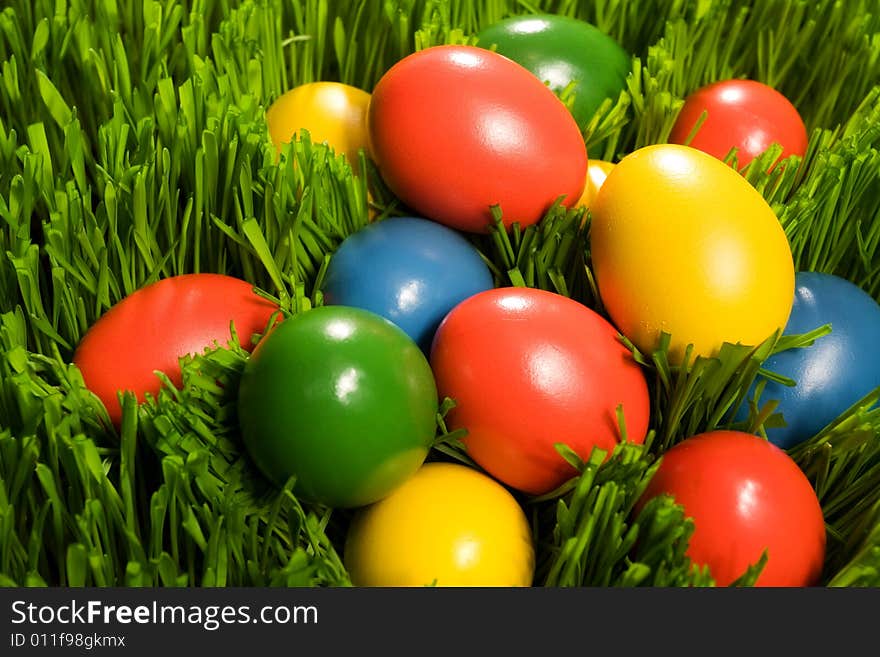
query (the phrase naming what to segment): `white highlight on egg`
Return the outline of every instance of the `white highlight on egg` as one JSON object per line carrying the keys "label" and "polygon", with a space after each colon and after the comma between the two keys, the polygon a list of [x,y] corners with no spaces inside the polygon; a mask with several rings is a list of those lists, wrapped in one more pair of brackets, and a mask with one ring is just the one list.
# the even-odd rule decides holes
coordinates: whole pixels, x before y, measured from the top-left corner
{"label": "white highlight on egg", "polygon": [[738,513],[742,516],[748,518],[752,516],[758,504],[757,494],[759,487],[758,483],[752,480],[747,480],[743,485],[739,492],[737,500],[737,505]]}
{"label": "white highlight on egg", "polygon": [[469,68],[480,68],[482,65],[483,59],[475,53],[457,50],[450,53],[450,57],[451,61],[458,65]]}
{"label": "white highlight on egg", "polygon": [[327,334],[333,338],[341,341],[347,339],[353,335],[354,331],[354,326],[349,322],[341,320],[335,320],[328,323],[325,330]]}
{"label": "white highlight on egg", "polygon": [[518,34],[532,34],[540,32],[544,30],[548,27],[548,21],[540,18],[533,18],[535,19],[524,20],[516,24],[511,32]]}
{"label": "white highlight on egg", "polygon": [[351,395],[359,389],[359,372],[353,368],[348,368],[339,376],[336,382],[334,392],[339,401],[346,402]]}
{"label": "white highlight on egg", "polygon": [[722,89],[721,93],[719,95],[720,100],[729,104],[738,104],[741,100],[743,96],[743,90],[738,86],[729,86]]}
{"label": "white highlight on egg", "polygon": [[397,310],[402,313],[407,313],[412,311],[420,305],[420,301],[426,293],[424,282],[419,280],[413,280],[402,287],[397,296]]}
{"label": "white highlight on egg", "polygon": [[529,307],[529,301],[521,297],[513,296],[501,298],[498,304],[504,310],[515,312],[520,312],[525,310]]}

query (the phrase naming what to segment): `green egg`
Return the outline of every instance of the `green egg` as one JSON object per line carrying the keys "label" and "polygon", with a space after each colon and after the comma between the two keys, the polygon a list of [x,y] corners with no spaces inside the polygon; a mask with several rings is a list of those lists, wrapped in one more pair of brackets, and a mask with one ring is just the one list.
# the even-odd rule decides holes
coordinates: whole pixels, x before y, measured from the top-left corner
{"label": "green egg", "polygon": [[606,98],[616,99],[625,86],[626,75],[631,71],[631,56],[612,38],[590,23],[572,18],[550,15],[524,15],[503,20],[479,32],[477,45],[484,48],[497,46],[496,51],[523,66],[543,81],[557,94],[573,83],[574,100],[571,111],[578,124],[583,128]]}
{"label": "green egg", "polygon": [[283,322],[261,341],[246,365],[240,385],[238,402],[239,420],[243,441],[251,458],[267,478],[279,486],[295,475],[295,493],[303,498],[332,507],[349,508],[375,503],[399,486],[423,464],[435,435],[438,404],[436,385],[429,364],[419,347],[400,329],[383,318],[368,311],[342,306],[311,309]]}

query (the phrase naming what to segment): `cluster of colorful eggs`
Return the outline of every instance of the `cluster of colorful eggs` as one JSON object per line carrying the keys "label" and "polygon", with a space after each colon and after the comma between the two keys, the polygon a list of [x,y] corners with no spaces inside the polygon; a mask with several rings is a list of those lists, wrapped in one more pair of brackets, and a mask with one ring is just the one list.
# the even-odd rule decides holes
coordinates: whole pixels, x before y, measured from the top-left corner
{"label": "cluster of colorful eggs", "polygon": [[[618,335],[650,354],[668,332],[670,359],[680,365],[690,344],[694,355],[715,356],[724,342],[757,345],[781,330],[797,334],[830,323],[833,331],[810,348],[778,353],[765,366],[798,382],[793,388],[770,382],[762,398],[777,399],[788,426],[769,430],[770,441],[741,432],[718,431],[691,437],[668,451],[643,500],[670,492],[696,522],[689,554],[722,584],[730,583],[767,550],[770,557],[759,584],[805,586],[819,581],[826,537],[820,505],[808,480],[782,448],[806,440],[880,382],[880,306],[858,287],[833,275],[795,271],[788,240],[771,208],[738,171],[722,161],[735,146],[742,166],[777,141],[787,154],[804,155],[807,133],[795,108],[782,95],[757,81],[735,80],[713,83],[687,99],[668,143],[645,147],[614,163],[590,161],[580,129],[602,103],[623,91],[632,60],[614,41],[587,23],[553,16],[511,18],[482,32],[477,46],[437,46],[406,57],[388,70],[371,93],[326,81],[295,88],[277,100],[266,113],[270,136],[279,147],[304,128],[357,165],[361,149],[374,161],[388,186],[415,215],[380,220],[347,238],[332,257],[323,289],[326,304],[275,324],[256,346],[243,374],[238,401],[242,440],[258,469],[279,486],[294,476],[297,495],[334,508],[357,508],[343,555],[355,585],[531,585],[535,560],[530,524],[513,492],[544,495],[578,474],[555,447],[562,443],[586,459],[595,447],[610,452],[623,438],[617,410],[622,409],[627,441],[642,443],[649,428],[650,402],[646,376]],[[179,385],[178,357],[229,339],[230,321],[248,349],[251,335],[263,332],[276,309],[245,282],[222,275],[197,274],[164,279],[122,300],[89,330],[74,356],[87,384],[105,403],[115,423],[121,421],[117,390],[156,393],[159,369]],[[492,206],[501,206],[504,226],[536,224],[553,204],[590,207],[590,249],[597,285],[610,320],[571,299],[538,289],[495,287],[489,269],[465,234],[489,230]],[[436,434],[438,399],[456,401],[446,420],[449,429],[466,429],[466,453],[486,472],[452,463],[425,463]],[[570,110],[556,95],[564,91],[574,93]]]}

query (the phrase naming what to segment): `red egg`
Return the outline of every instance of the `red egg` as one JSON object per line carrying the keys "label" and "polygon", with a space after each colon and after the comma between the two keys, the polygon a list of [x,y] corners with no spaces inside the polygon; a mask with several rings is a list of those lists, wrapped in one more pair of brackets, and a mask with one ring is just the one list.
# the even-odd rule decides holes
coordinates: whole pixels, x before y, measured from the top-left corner
{"label": "red egg", "polygon": [[457,403],[446,419],[450,429],[468,429],[464,441],[468,454],[488,472],[506,484],[529,494],[544,494],[578,473],[559,454],[553,444],[564,443],[586,460],[595,446],[610,452],[622,438],[615,409],[622,404],[629,441],[642,443],[648,428],[649,400],[645,377],[629,351],[619,342],[617,330],[596,312],[568,298],[547,291],[525,288],[500,288],[479,293],[456,306],[441,323],[433,343],[431,363],[441,397],[448,396]]}
{"label": "red egg", "polygon": [[479,48],[462,46],[438,46],[410,55],[393,66],[380,80],[373,91],[369,114],[369,129],[374,157],[385,181],[395,194],[418,213],[453,228],[473,232],[486,232],[491,222],[490,205],[500,204],[506,226],[518,221],[523,227],[537,222],[561,195],[567,208],[576,202],[583,191],[587,165],[586,148],[577,124],[561,101],[527,69],[496,53]]}
{"label": "red egg", "polygon": [[157,394],[162,383],[154,372],[161,371],[177,386],[181,385],[180,357],[200,352],[216,343],[224,347],[232,338],[229,324],[233,323],[241,346],[249,350],[253,347],[251,336],[264,331],[277,306],[254,293],[252,285],[240,279],[218,274],[187,274],[163,279],[134,292],[109,309],[85,334],[75,352],[73,361],[81,370],[86,386],[102,400],[114,425],[121,423],[121,411],[117,391],[131,391],[143,402],[146,393]]}
{"label": "red egg", "polygon": [[792,155],[804,156],[808,143],[808,134],[803,121],[797,110],[785,96],[768,85],[752,80],[725,80],[708,85],[689,95],[677,118],[669,138],[669,143],[684,144],[703,112],[708,116],[689,145],[723,160],[734,146],[737,150],[737,165],[742,168],[776,142],[783,146],[782,159]]}
{"label": "red egg", "polygon": [[641,499],[640,504],[662,493],[671,494],[695,523],[688,554],[695,563],[707,564],[718,585],[727,586],[739,577],[767,551],[768,561],[757,582],[760,586],[808,586],[817,583],[823,567],[826,536],[821,506],[809,481],[794,461],[784,451],[760,437],[736,431],[713,431],[686,439],[665,453],[660,466]]}

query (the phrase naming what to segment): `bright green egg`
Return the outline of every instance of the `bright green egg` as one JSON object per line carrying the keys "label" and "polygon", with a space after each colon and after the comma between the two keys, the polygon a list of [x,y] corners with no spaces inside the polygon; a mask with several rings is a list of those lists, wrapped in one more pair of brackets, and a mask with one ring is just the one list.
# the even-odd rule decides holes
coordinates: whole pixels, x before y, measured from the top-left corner
{"label": "bright green egg", "polygon": [[307,311],[284,321],[260,342],[245,367],[239,389],[238,410],[243,443],[255,464],[266,477],[280,487],[292,476],[296,477],[295,493],[303,498],[332,507],[349,508],[370,504],[388,495],[423,464],[435,435],[438,400],[433,374],[420,348],[399,328],[383,318],[365,310],[341,306],[328,306]]}
{"label": "bright green egg", "polygon": [[625,79],[631,68],[631,56],[612,38],[590,23],[567,17],[538,14],[512,17],[501,21],[483,30],[478,36],[478,46],[488,48],[497,45],[496,51],[521,65],[549,85],[554,92],[560,93],[573,82],[574,99],[572,113],[578,124],[583,128],[606,98],[616,99],[625,86]]}

